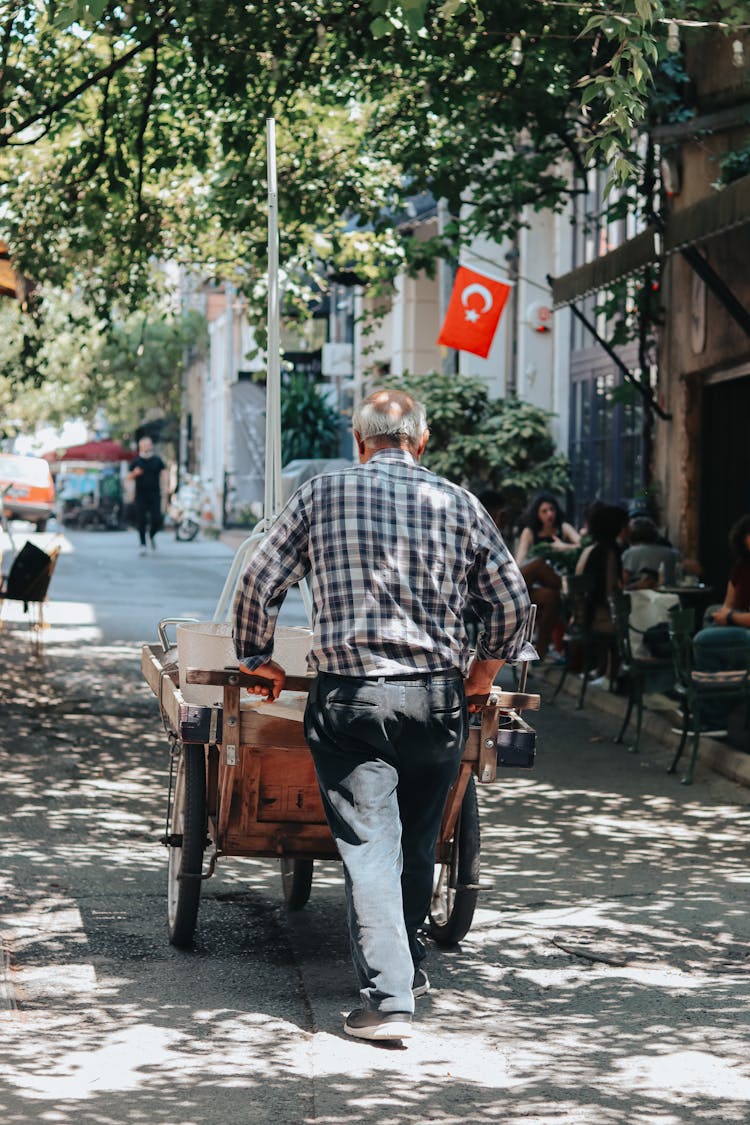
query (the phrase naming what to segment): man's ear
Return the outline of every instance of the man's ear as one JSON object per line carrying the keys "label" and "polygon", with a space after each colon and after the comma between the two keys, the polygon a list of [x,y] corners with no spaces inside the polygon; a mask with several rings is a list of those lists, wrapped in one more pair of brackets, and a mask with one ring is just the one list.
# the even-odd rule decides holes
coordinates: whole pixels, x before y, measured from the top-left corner
{"label": "man's ear", "polygon": [[361,437],[361,435],[355,430],[353,430],[353,435],[359,456],[361,457],[365,454],[366,450],[365,443]]}
{"label": "man's ear", "polygon": [[420,458],[424,451],[427,445],[430,435],[429,429],[425,429],[423,433],[416,451],[416,457]]}

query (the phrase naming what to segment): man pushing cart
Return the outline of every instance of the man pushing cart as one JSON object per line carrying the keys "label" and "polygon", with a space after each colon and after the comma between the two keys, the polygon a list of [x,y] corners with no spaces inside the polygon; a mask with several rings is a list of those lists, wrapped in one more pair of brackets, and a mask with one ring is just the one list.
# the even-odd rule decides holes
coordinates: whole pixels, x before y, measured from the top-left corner
{"label": "man pushing cart", "polygon": [[[306,578],[311,586],[313,636],[308,663],[315,676],[309,691],[304,724],[327,820],[344,866],[351,945],[362,1005],[345,1018],[346,1033],[375,1041],[409,1036],[415,997],[429,990],[418,932],[428,912],[432,894],[435,851],[447,796],[457,776],[468,734],[467,695],[486,699],[505,660],[533,659],[536,654],[523,638],[530,605],[525,582],[495,526],[476,497],[419,465],[429,434],[422,405],[400,390],[375,390],[354,413],[354,433],[360,464],[307,481],[290,499],[242,575],[235,603],[234,634],[240,669],[267,681],[248,689],[276,701],[285,685],[285,670],[272,659],[275,623],[287,588]],[[481,623],[477,650],[472,659],[462,611],[470,605]]]}

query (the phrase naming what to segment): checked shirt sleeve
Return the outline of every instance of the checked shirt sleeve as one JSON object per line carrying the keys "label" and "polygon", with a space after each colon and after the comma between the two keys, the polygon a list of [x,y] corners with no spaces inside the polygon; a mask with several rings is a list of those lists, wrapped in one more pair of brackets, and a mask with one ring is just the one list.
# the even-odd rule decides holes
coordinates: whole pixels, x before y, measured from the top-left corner
{"label": "checked shirt sleeve", "polygon": [[275,629],[279,611],[289,588],[299,582],[309,571],[308,545],[309,523],[305,510],[304,485],[288,502],[255,553],[240,580],[233,608],[235,653],[243,665],[252,670],[269,661],[272,656]]}
{"label": "checked shirt sleeve", "polygon": [[472,569],[469,593],[472,607],[477,614],[483,627],[477,641],[477,657],[481,660],[527,661],[537,659],[537,654],[532,645],[522,639],[531,604],[525,581],[516,563],[499,533],[489,521],[483,519],[480,528],[476,561]]}

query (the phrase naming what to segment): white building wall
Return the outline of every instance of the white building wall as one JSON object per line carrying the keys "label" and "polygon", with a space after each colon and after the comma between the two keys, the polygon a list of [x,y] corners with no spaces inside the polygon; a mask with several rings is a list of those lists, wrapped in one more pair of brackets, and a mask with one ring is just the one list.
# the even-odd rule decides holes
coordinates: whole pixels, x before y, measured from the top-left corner
{"label": "white building wall", "polygon": [[[566,307],[553,312],[553,370],[552,377],[554,417],[552,421],[552,429],[558,448],[567,454],[569,446],[570,418],[572,312]],[[574,230],[571,220],[571,209],[567,208],[565,212],[554,216],[554,258],[550,272],[555,278],[572,269],[573,259]]]}
{"label": "white building wall", "polygon": [[225,457],[225,444],[228,382],[227,373],[228,362],[231,352],[229,332],[232,316],[231,309],[228,308],[209,324],[209,341],[210,353],[207,379],[204,388],[203,409],[201,423],[203,438],[201,445],[200,474],[205,486],[210,490],[217,512],[221,510],[220,505],[224,468],[228,467]]}
{"label": "white building wall", "polygon": [[[554,355],[556,335],[551,313],[551,296],[546,277],[553,269],[555,241],[555,216],[551,211],[526,215],[528,226],[521,229],[518,236],[519,262],[517,290],[517,365],[516,378],[517,394],[521,399],[545,410],[555,410]],[[540,309],[549,311],[549,320],[542,321],[539,317]]]}
{"label": "white building wall", "polygon": [[441,368],[441,351],[436,342],[439,331],[439,290],[437,280],[423,275],[413,278],[402,275],[397,279],[391,319],[391,370],[396,376],[405,372],[422,374]]}

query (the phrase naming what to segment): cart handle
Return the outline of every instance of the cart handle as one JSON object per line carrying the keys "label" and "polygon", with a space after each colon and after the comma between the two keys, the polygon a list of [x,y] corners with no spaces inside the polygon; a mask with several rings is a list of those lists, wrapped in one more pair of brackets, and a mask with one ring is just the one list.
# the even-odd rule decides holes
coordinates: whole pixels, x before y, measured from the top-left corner
{"label": "cart handle", "polygon": [[[251,687],[256,685],[271,686],[271,681],[229,665],[223,669],[203,669],[188,667],[185,673],[187,683],[214,686],[228,686]],[[467,702],[485,707],[519,711],[523,709],[540,710],[540,695],[494,689],[490,693],[468,697]],[[314,676],[287,675],[284,689],[296,691],[308,691]]]}
{"label": "cart handle", "polygon": [[[188,667],[185,672],[186,683],[213,686],[245,687],[249,688],[257,685],[272,688],[272,681],[246,671],[242,671],[236,666],[227,666],[223,670],[215,669],[208,670]],[[290,675],[286,675],[285,690],[308,692],[314,676]]]}
{"label": "cart handle", "polygon": [[467,696],[467,703],[471,705],[478,705],[484,708],[497,708],[503,710],[540,710],[541,697],[537,694],[500,690],[494,688],[490,693]]}
{"label": "cart handle", "polygon": [[198,623],[199,619],[192,617],[183,617],[179,618],[169,618],[159,620],[157,628],[159,637],[164,653],[168,652],[171,646],[167,636],[166,627],[173,624]]}

